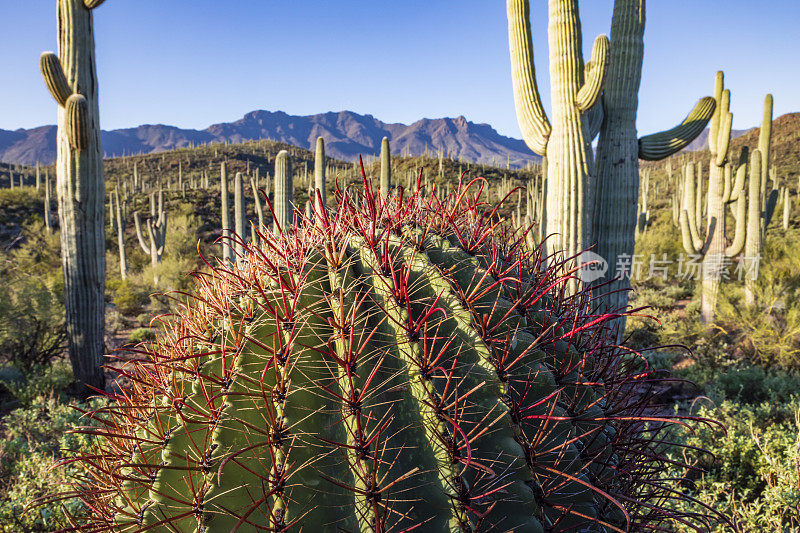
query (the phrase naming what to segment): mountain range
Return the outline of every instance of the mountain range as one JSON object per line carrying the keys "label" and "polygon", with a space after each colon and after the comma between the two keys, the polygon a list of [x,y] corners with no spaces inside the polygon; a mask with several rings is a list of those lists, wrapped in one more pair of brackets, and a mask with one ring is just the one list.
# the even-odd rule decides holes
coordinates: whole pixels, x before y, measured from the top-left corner
{"label": "mountain range", "polygon": [[[306,116],[295,116],[279,111],[275,112],[261,110],[251,112],[235,122],[215,124],[203,130],[186,129],[165,125],[143,125],[133,128],[102,131],[103,149],[107,157],[156,152],[214,142],[238,143],[249,140],[270,139],[313,150],[317,137],[322,136],[326,142],[326,155],[346,161],[358,160],[359,155],[378,156],[383,136],[390,138],[393,153],[413,156],[443,151],[446,156],[467,161],[518,168],[541,159],[530,151],[523,141],[501,135],[489,125],[470,122],[463,115],[456,118],[422,119],[409,125],[398,123],[385,123],[370,115],[363,115],[349,111],[331,112]],[[44,126],[31,129],[0,130],[0,161],[28,164],[55,162],[56,153],[56,126]]]}

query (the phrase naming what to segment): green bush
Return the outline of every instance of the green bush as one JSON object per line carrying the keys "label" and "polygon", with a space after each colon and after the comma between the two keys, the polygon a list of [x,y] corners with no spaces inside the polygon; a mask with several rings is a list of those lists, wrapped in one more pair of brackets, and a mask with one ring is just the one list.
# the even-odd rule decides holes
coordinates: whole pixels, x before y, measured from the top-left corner
{"label": "green bush", "polygon": [[130,279],[127,279],[119,283],[114,294],[114,303],[120,313],[125,316],[132,316],[141,314],[145,306],[149,301],[149,291],[145,288]]}
{"label": "green bush", "polygon": [[60,403],[54,396],[39,396],[28,407],[17,409],[6,416],[0,425],[0,516],[0,531],[7,533],[18,533],[51,531],[69,526],[67,515],[80,516],[88,511],[79,500],[73,498],[37,506],[37,500],[58,491],[66,491],[73,476],[80,475],[79,467],[72,464],[62,468],[51,468],[55,462],[81,450],[90,444],[90,437],[68,431],[82,425],[88,425],[88,421],[73,407]]}
{"label": "green bush", "polygon": [[[700,416],[718,419],[726,426],[726,433],[714,428],[701,428],[695,433],[686,435],[686,444],[707,449],[711,453],[697,457],[695,466],[704,469],[705,473],[678,471],[669,474],[678,478],[683,478],[686,485],[693,488],[691,495],[697,502],[686,501],[677,505],[684,509],[706,514],[709,507],[729,517],[736,531],[748,532],[755,531],[797,531],[800,526],[800,400],[796,397],[784,405],[767,402],[753,405],[727,401],[717,406],[702,406],[696,413]],[[675,460],[686,459],[682,450],[675,453]],[[716,531],[729,531],[722,521]],[[676,525],[678,531],[685,531],[683,527]]]}
{"label": "green bush", "polygon": [[23,233],[23,243],[9,252],[0,253],[0,296],[0,363],[10,364],[25,372],[47,364],[63,351],[66,341],[63,301],[63,280],[60,263],[57,237],[46,234],[40,225],[34,225]]}
{"label": "green bush", "polygon": [[146,341],[154,340],[156,336],[155,332],[151,329],[142,327],[144,328],[136,328],[130,335],[129,342],[133,344],[137,344]]}

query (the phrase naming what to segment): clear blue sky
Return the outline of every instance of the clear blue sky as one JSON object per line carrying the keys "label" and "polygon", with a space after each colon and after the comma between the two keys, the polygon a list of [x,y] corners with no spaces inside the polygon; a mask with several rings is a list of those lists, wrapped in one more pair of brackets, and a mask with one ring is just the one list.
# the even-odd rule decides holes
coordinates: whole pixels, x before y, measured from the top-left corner
{"label": "clear blue sky", "polygon": [[[503,134],[519,137],[513,102],[508,54],[505,0],[107,0],[95,13],[102,128],[111,129],[147,123],[161,123],[202,129],[213,123],[231,121],[254,109],[282,110],[297,115],[344,109],[371,114],[386,122],[412,122],[420,118],[464,115],[472,121],[490,123]],[[776,115],[800,110],[800,0],[648,0],[646,50],[638,123],[641,134],[667,128],[682,118],[698,98],[712,92],[715,70],[725,69],[737,129],[759,124],[764,93],[774,92]],[[0,128],[11,129],[54,123],[56,109],[38,74],[38,54],[56,47],[55,0],[0,0],[0,103]],[[587,55],[595,34],[609,32],[613,0],[582,0],[582,19]],[[546,0],[531,0],[538,77],[548,99]]]}

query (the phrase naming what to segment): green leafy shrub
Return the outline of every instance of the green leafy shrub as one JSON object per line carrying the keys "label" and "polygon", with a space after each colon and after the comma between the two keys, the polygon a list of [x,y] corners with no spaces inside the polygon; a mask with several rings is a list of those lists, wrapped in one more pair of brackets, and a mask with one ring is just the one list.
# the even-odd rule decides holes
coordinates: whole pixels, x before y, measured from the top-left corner
{"label": "green leafy shrub", "polygon": [[149,300],[149,294],[148,290],[130,279],[127,279],[119,283],[114,294],[114,303],[121,314],[128,316],[141,314],[145,306]]}
{"label": "green leafy shrub", "polygon": [[36,397],[29,406],[15,410],[5,417],[0,425],[0,510],[0,531],[4,533],[19,533],[51,531],[69,526],[67,515],[80,516],[88,511],[79,500],[71,498],[63,501],[36,506],[37,500],[52,492],[54,487],[66,487],[72,477],[80,475],[79,464],[70,464],[63,468],[52,468],[55,462],[87,447],[92,442],[88,435],[67,432],[77,426],[88,425],[87,420],[74,408],[59,402],[55,396]]}
{"label": "green leafy shrub", "polygon": [[25,229],[23,243],[9,252],[0,254],[0,279],[4,279],[0,286],[0,363],[10,364],[25,372],[47,364],[63,351],[66,341],[64,325],[63,284],[57,240],[54,236],[46,234],[40,225]]}
{"label": "green leafy shrub", "polygon": [[133,344],[137,344],[146,341],[154,340],[156,336],[155,332],[151,329],[142,327],[136,329],[131,333],[129,341]]}
{"label": "green leafy shrub", "polygon": [[[797,531],[800,526],[800,400],[796,397],[784,405],[766,402],[753,405],[729,401],[724,402],[718,406],[701,406],[697,412],[699,416],[714,417],[726,426],[727,433],[708,428],[701,428],[695,433],[686,435],[687,445],[705,447],[712,455],[699,456],[694,466],[704,469],[706,473],[702,474],[697,471],[674,471],[670,475],[685,479],[684,486],[693,488],[691,494],[697,502],[684,501],[678,505],[680,510],[706,514],[708,507],[730,517],[734,530],[743,532],[766,531]],[[715,531],[730,531],[729,527],[721,523]],[[675,453],[675,460],[685,460],[684,453]],[[679,531],[688,530],[679,525],[675,525]]]}

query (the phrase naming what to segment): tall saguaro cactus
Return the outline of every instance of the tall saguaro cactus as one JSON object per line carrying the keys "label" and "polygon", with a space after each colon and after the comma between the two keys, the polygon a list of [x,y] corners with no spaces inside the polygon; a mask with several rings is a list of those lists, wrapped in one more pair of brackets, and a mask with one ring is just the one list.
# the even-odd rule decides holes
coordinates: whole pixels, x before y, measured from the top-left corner
{"label": "tall saguaro cactus", "polygon": [[[101,4],[103,0],[57,0],[58,55],[48,51],[42,54],[40,64],[45,83],[59,106],[57,142],[57,195],[65,289],[65,306],[70,360],[77,383],[103,388],[104,318],[105,258],[104,211],[105,189],[99,118],[97,72],[96,74],[92,11]],[[82,394],[88,394],[90,389],[83,387]]]}
{"label": "tall saguaro cactus", "polygon": [[150,199],[150,217],[146,222],[147,233],[149,238],[149,243],[144,237],[141,227],[141,223],[138,212],[134,212],[134,218],[137,237],[143,251],[151,257],[151,265],[153,269],[154,281],[154,285],[158,286],[160,279],[158,268],[164,251],[165,245],[167,226],[167,216],[163,206],[163,190],[158,191],[158,201],[156,207],[156,193],[152,193]]}
{"label": "tall saguaro cactus", "polygon": [[599,99],[607,70],[609,41],[605,35],[598,36],[594,44],[591,61],[585,65],[582,50],[582,35],[577,0],[549,0],[549,33],[552,123],[545,114],[535,76],[528,0],[508,0],[509,40],[515,101],[518,119],[526,142],[534,152],[548,158],[547,216],[543,222],[545,234],[554,234],[546,243],[548,255],[561,251],[570,256],[583,250],[589,243],[591,218],[586,216],[587,206],[591,205],[591,169],[593,164],[590,143],[594,135],[590,128],[589,114]]}
{"label": "tall saguaro cactus", "polygon": [[[610,41],[601,36],[595,43],[592,60],[584,65],[581,55],[581,39],[578,0],[549,0],[550,63],[553,125],[547,119],[536,84],[529,16],[528,0],[507,0],[512,73],[518,119],[525,141],[533,151],[549,159],[547,205],[544,234],[560,234],[547,240],[549,251],[562,249],[571,255],[590,247],[609,262],[608,279],[613,278],[618,257],[632,256],[637,218],[638,178],[638,159],[662,159],[680,150],[702,132],[714,109],[714,99],[704,97],[681,124],[672,130],[638,139],[635,125],[642,66],[646,0],[615,0]],[[609,308],[625,308],[630,279],[620,279],[607,286],[605,300]],[[600,133],[594,166],[589,144]]]}
{"label": "tall saguaro cactus", "polygon": [[273,208],[274,212],[273,231],[289,232],[293,221],[293,175],[289,151],[282,150],[276,155],[275,162],[274,183],[275,181]]}
{"label": "tall saguaro cactus", "polygon": [[[680,222],[683,244],[687,254],[703,256],[701,313],[704,323],[713,321],[720,284],[726,265],[726,260],[739,254],[745,246],[746,218],[744,183],[747,160],[740,160],[735,170],[736,180],[732,183],[734,170],[730,155],[731,132],[733,116],[730,112],[730,91],[724,88],[724,74],[718,71],[715,86],[715,98],[718,104],[712,118],[709,136],[710,158],[707,197],[707,219],[705,236],[701,235],[698,213],[702,196],[697,185],[701,177],[695,182],[694,165],[689,163],[685,180],[685,204],[680,216]],[[728,245],[726,234],[727,221],[726,206],[736,202],[736,232],[732,243]],[[695,216],[690,216],[693,207]]]}
{"label": "tall saguaro cactus", "polygon": [[119,253],[121,279],[124,280],[127,278],[127,266],[125,244],[124,240],[125,228],[125,222],[126,216],[123,211],[118,190],[115,188],[112,198],[112,203],[114,206],[112,222],[117,232]]}
{"label": "tall saguaro cactus", "polygon": [[670,130],[638,138],[636,123],[643,60],[646,1],[642,0],[615,0],[610,37],[611,43],[609,65],[602,100],[604,119],[599,136],[596,154],[596,167],[597,187],[593,209],[594,251],[606,260],[609,266],[607,275],[598,282],[610,282],[605,289],[604,302],[609,309],[621,309],[627,306],[630,278],[615,279],[618,261],[633,256],[637,221],[636,207],[639,184],[639,160],[661,160],[683,149],[704,130],[715,109],[715,100],[710,97],[702,98],[682,123]]}
{"label": "tall saguaro cactus", "polygon": [[380,192],[383,199],[385,200],[388,196],[391,185],[391,155],[389,139],[387,137],[383,137],[381,145],[380,162]]}
{"label": "tall saguaro cactus", "polygon": [[246,238],[246,233],[247,222],[245,206],[244,184],[241,172],[237,172],[234,181],[234,217],[235,231],[237,235],[235,247],[234,247],[237,261],[244,256],[244,242]]}
{"label": "tall saguaro cactus", "polygon": [[319,191],[318,196],[320,204],[316,209],[320,212],[324,209],[327,204],[326,177],[326,161],[324,140],[322,137],[318,137],[316,142],[315,163],[315,189]]}
{"label": "tall saguaro cactus", "polygon": [[220,169],[220,184],[221,206],[221,220],[223,244],[222,243],[223,259],[226,264],[231,264],[233,260],[233,253],[230,245],[231,229],[229,199],[229,190],[227,170],[227,163],[222,161]]}

